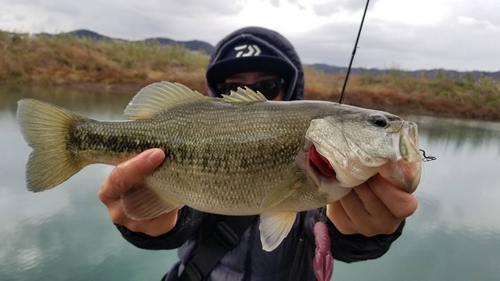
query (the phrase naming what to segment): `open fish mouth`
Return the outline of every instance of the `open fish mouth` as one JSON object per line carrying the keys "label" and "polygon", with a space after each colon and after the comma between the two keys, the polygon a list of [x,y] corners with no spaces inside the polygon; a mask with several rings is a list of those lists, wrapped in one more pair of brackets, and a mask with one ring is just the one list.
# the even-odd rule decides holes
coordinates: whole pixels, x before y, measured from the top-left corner
{"label": "open fish mouth", "polygon": [[327,158],[318,153],[315,146],[311,145],[308,152],[309,161],[309,165],[316,169],[317,172],[322,174],[324,177],[331,178],[336,178],[336,174],[335,170],[332,166]]}

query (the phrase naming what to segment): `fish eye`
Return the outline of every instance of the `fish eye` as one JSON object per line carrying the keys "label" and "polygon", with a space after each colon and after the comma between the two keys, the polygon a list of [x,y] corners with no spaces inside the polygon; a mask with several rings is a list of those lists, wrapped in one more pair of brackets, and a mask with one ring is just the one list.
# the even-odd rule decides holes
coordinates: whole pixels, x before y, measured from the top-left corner
{"label": "fish eye", "polygon": [[369,122],[374,125],[378,127],[384,128],[388,125],[388,121],[386,117],[381,115],[373,115],[369,117]]}

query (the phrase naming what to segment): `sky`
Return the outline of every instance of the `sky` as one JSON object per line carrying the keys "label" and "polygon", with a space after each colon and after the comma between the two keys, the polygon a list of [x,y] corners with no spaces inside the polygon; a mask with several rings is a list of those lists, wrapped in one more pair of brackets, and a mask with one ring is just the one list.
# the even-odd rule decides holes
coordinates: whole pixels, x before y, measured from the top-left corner
{"label": "sky", "polygon": [[[84,1],[62,0],[0,0],[0,30],[32,33],[45,32],[54,33],[71,31],[77,29],[88,29],[110,37],[137,40],[152,37],[164,37],[182,41],[191,40],[202,40],[214,45],[225,36],[236,29],[247,26],[261,26],[275,30],[287,37],[296,48],[304,64],[323,63],[338,66],[348,66],[365,6],[366,0],[214,0],[140,0],[88,0]],[[353,66],[368,68],[414,70],[438,68],[463,71],[500,71],[500,0],[371,0]]]}

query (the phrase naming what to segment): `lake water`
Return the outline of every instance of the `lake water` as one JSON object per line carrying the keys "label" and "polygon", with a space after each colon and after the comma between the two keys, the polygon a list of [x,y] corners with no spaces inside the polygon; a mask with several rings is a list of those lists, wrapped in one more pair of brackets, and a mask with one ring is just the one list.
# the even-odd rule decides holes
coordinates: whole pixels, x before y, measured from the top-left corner
{"label": "lake water", "polygon": [[[0,279],[1,280],[159,280],[177,259],[177,251],[150,251],[137,249],[124,240],[109,219],[106,209],[96,197],[100,184],[113,168],[103,165],[89,166],[60,186],[50,191],[36,194],[26,191],[24,179],[25,166],[30,150],[19,132],[15,118],[17,100],[28,97],[47,101],[96,119],[123,119],[122,112],[134,93],[56,88],[0,87]],[[416,195],[420,201],[416,214],[409,218],[402,237],[395,242],[389,252],[380,259],[350,264],[335,262],[334,280],[500,280],[500,123],[413,116],[406,117],[419,123],[420,145],[429,154],[438,157],[436,161],[424,163],[424,174]]]}

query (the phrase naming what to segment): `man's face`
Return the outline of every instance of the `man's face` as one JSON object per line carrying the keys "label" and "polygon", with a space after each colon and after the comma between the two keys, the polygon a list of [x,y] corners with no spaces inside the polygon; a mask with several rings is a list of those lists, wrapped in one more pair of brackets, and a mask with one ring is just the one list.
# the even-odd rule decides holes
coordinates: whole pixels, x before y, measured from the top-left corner
{"label": "man's face", "polygon": [[[275,79],[279,78],[275,75],[270,74],[262,72],[245,72],[243,73],[239,73],[231,76],[225,79],[225,83],[239,83],[245,85],[251,85],[263,80],[274,79]],[[284,93],[283,88],[281,88],[276,98],[275,98],[271,100],[278,101],[282,101],[284,97]]]}

